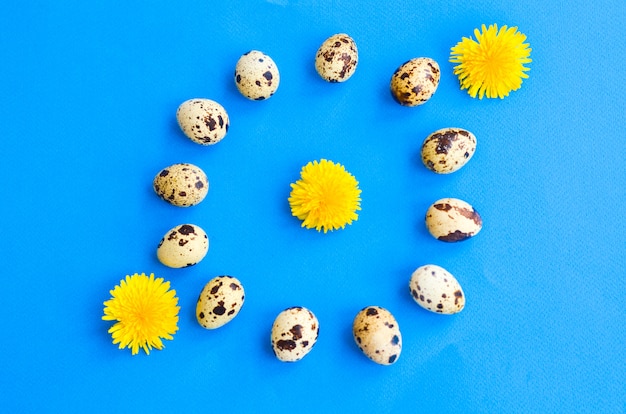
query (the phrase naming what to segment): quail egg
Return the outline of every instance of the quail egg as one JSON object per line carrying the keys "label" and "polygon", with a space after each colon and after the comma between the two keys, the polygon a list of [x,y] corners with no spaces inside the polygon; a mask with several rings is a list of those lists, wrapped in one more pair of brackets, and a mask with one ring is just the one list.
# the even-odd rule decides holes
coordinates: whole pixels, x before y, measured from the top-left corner
{"label": "quail egg", "polygon": [[404,63],[396,70],[392,76],[390,86],[392,95],[397,102],[404,106],[414,107],[423,104],[431,98],[437,89],[440,78],[440,69],[436,61],[432,59],[424,57],[412,59]]}
{"label": "quail egg", "polygon": [[348,35],[343,33],[333,35],[324,41],[316,53],[315,66],[318,73],[323,79],[329,82],[343,82],[349,79],[355,72],[358,62],[358,52],[355,41]]}
{"label": "quail egg", "polygon": [[241,94],[247,98],[253,100],[264,100],[270,98],[276,91],[279,86],[280,80],[280,75],[277,66],[272,58],[260,51],[253,50],[241,56],[236,65],[235,72],[235,84]]}
{"label": "quail egg", "polygon": [[209,281],[202,290],[199,296],[196,307],[196,315],[198,323],[205,328],[210,329],[215,329],[224,325],[237,316],[243,305],[245,297],[244,288],[239,280],[231,276],[224,275],[216,277]]}
{"label": "quail egg", "polygon": [[396,362],[401,353],[402,343],[402,338],[398,324],[394,317],[388,310],[378,306],[369,306],[362,309],[356,316],[353,322],[353,333],[354,339],[358,347],[368,358],[377,363],[383,365],[390,365]]}
{"label": "quail egg", "polygon": [[465,307],[465,297],[461,286],[455,277],[445,269],[439,266],[430,264],[419,267],[413,273],[409,283],[409,287],[412,297],[421,307],[432,312],[443,314],[454,314],[460,312]]}
{"label": "quail egg", "polygon": [[446,174],[454,172],[463,167],[472,157],[476,149],[476,138],[471,132],[460,128],[444,128],[431,133],[424,141],[422,145],[421,152],[422,161],[427,168],[436,173],[441,174]]}
{"label": "quail egg", "polygon": [[197,98],[188,100],[182,103],[177,110],[176,117],[179,125],[184,134],[194,142],[203,145],[211,145],[215,144],[223,139],[228,131],[229,127],[229,118],[227,113],[223,106],[213,100]]}
{"label": "quail egg", "polygon": [[462,200],[454,198],[444,198],[437,201],[430,206],[427,211],[425,221],[426,226],[431,235],[437,239],[446,242],[457,242],[469,239],[479,233],[482,228],[482,219],[478,212],[468,203]]}
{"label": "quail egg", "polygon": [[271,342],[274,353],[278,359],[284,362],[294,362],[299,360],[309,353],[316,342],[319,334],[319,323],[317,317],[309,310],[303,307],[289,307],[278,314],[273,324],[271,332]]}
{"label": "quail egg", "polygon": [[161,240],[157,248],[157,256],[160,262],[166,266],[173,268],[179,268],[191,266],[196,264],[202,260],[208,252],[209,244],[208,236],[203,229],[196,225],[190,224],[182,224],[169,230]]}
{"label": "quail egg", "polygon": [[155,177],[153,181],[153,189],[160,198],[173,205],[181,207],[187,207],[199,204],[206,197],[209,187],[209,183],[206,175],[201,168],[189,163],[178,163],[167,167],[160,171]]}

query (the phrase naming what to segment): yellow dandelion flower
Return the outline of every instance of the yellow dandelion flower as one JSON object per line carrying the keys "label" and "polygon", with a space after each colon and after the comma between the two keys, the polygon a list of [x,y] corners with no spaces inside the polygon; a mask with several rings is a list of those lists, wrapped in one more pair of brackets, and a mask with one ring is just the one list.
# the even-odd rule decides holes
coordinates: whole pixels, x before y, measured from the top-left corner
{"label": "yellow dandelion flower", "polygon": [[510,91],[518,90],[521,86],[523,78],[528,78],[526,71],[531,70],[523,65],[531,62],[529,44],[525,43],[526,36],[517,31],[517,27],[508,28],[504,25],[498,30],[497,24],[490,25],[488,29],[483,23],[481,32],[477,29],[473,30],[477,40],[465,37],[451,49],[450,62],[460,64],[454,67],[454,74],[458,76],[461,84],[461,89],[467,89],[470,97],[482,99],[485,95],[489,98],[503,98],[509,95]]}
{"label": "yellow dandelion flower", "polygon": [[318,231],[327,231],[343,228],[359,218],[355,211],[360,210],[360,195],[361,191],[358,187],[358,181],[340,164],[323,159],[319,161],[310,162],[301,169],[301,179],[291,185],[292,190],[288,199],[293,215],[303,221],[301,227],[314,228]]}
{"label": "yellow dandelion flower", "polygon": [[178,329],[177,325],[179,308],[175,290],[169,290],[171,284],[162,278],[155,278],[153,273],[149,277],[143,274],[135,274],[128,276],[110,291],[112,298],[104,302],[104,313],[103,320],[118,321],[107,331],[112,334],[113,344],[119,344],[119,349],[131,348],[133,355],[137,354],[140,347],[148,354],[153,347],[160,350],[164,347],[161,338],[171,340],[173,335]]}

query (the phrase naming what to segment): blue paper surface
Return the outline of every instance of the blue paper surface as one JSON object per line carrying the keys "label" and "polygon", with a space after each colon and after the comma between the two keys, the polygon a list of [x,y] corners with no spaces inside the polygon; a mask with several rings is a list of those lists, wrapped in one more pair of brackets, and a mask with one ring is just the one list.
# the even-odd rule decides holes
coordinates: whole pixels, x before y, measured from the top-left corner
{"label": "blue paper surface", "polygon": [[[0,7],[0,156],[3,168],[2,238],[3,322],[0,406],[7,412],[405,412],[525,413],[530,412],[626,413],[625,313],[626,273],[626,93],[623,64],[626,59],[626,3],[622,0],[572,1],[567,4],[539,1],[291,1],[135,1],[50,2],[29,0]],[[111,289],[128,274],[148,272],[172,282],[181,306],[178,332],[163,350],[134,356],[112,344],[108,322],[100,320]],[[506,99],[473,99],[460,89],[449,62],[450,48],[481,24],[517,26],[532,48],[529,78]],[[306,163],[324,158],[343,164],[357,179],[363,195],[358,221],[342,230],[326,234],[302,228],[287,204],[290,186]],[[355,313],[367,305],[383,306],[395,315],[403,335],[403,353],[393,366],[377,366],[358,350],[350,329]],[[416,268],[430,262],[444,267],[457,277],[467,296],[466,309],[454,316],[433,315],[416,305],[408,291],[408,280]],[[273,357],[269,337],[274,317],[289,305],[311,308],[320,321],[320,337],[311,353],[298,363],[286,364]],[[476,155],[463,169],[451,175],[437,176],[421,165],[420,146],[427,134],[448,125],[468,129],[478,137]],[[485,226],[478,236],[462,243],[446,244],[431,238],[423,224],[427,206],[442,197],[464,198],[480,212]],[[195,322],[195,302],[205,282],[223,273],[237,277],[246,288],[246,301],[239,315],[228,325],[210,332]],[[232,125],[224,141],[204,148],[185,138],[175,121],[176,107],[185,100],[198,97],[216,100],[227,109]],[[418,108],[400,107],[389,95],[390,76],[402,62],[423,55],[438,61],[443,75],[433,99]],[[203,203],[185,210],[166,204],[152,192],[152,179],[160,169],[177,162],[191,162],[204,169],[211,184]],[[181,223],[197,223],[211,239],[209,253],[199,265],[183,269],[167,269],[156,259],[155,248],[166,230]],[[240,96],[232,77],[238,56],[255,48],[272,56],[281,73],[281,86],[270,100],[255,103]],[[360,60],[355,75],[345,83],[330,85],[317,76],[313,63],[316,50],[327,37],[344,31],[357,42]]]}

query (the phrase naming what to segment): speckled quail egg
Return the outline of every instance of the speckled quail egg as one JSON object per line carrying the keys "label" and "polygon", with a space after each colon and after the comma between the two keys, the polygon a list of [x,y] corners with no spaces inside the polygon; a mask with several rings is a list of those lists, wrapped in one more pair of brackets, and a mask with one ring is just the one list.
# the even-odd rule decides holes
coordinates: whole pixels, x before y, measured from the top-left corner
{"label": "speckled quail egg", "polygon": [[294,362],[299,360],[309,353],[316,342],[319,334],[319,323],[317,317],[309,310],[303,307],[290,307],[279,313],[273,324],[271,332],[271,343],[274,353],[279,360],[286,362]]}
{"label": "speckled quail egg", "polygon": [[235,83],[240,93],[247,98],[253,100],[264,100],[270,98],[276,91],[280,82],[280,75],[276,64],[269,56],[259,51],[253,50],[241,56],[236,65],[235,72]]}
{"label": "speckled quail egg", "polygon": [[245,295],[243,286],[239,280],[231,276],[224,275],[216,277],[211,280],[205,285],[200,294],[197,302],[196,311],[197,322],[206,329],[215,329],[221,327],[235,318],[243,306]]}
{"label": "speckled quail egg", "polygon": [[316,53],[315,66],[318,73],[323,79],[329,82],[343,82],[349,79],[355,72],[358,62],[358,52],[355,41],[349,35],[341,33],[333,35],[324,41]]}
{"label": "speckled quail egg", "polygon": [[440,78],[440,69],[436,61],[429,58],[422,57],[412,59],[404,63],[396,70],[392,76],[390,86],[392,94],[396,101],[402,105],[411,107],[423,104],[431,98],[437,89]]}
{"label": "speckled quail egg", "polygon": [[412,296],[417,303],[422,307],[432,312],[443,314],[454,314],[459,312],[465,307],[465,297],[462,289],[456,278],[445,269],[439,266],[430,264],[419,267],[412,274],[409,284],[409,288]]}
{"label": "speckled quail egg", "polygon": [[213,100],[197,98],[188,100],[184,102],[178,107],[176,115],[179,126],[186,136],[196,143],[203,145],[211,145],[215,144],[223,139],[228,131],[229,127],[229,118],[227,113],[223,106]]}
{"label": "speckled quail egg", "polygon": [[482,219],[478,212],[467,202],[454,198],[444,198],[437,201],[430,206],[427,211],[425,221],[426,226],[431,235],[437,239],[446,242],[456,242],[468,239],[479,233],[482,228]]}
{"label": "speckled quail egg", "polygon": [[471,132],[460,128],[454,128],[450,127],[437,130],[429,135],[422,144],[421,153],[422,160],[425,166],[432,171],[439,174],[445,174],[454,172],[460,169],[471,159],[475,152],[476,148],[476,138]]}
{"label": "speckled quail egg", "polygon": [[167,167],[160,171],[155,177],[153,181],[153,188],[157,195],[164,200],[173,205],[181,207],[187,207],[199,204],[206,197],[209,187],[209,183],[206,175],[200,167],[187,163],[178,163]]}
{"label": "speckled quail egg", "polygon": [[190,224],[182,224],[169,230],[161,240],[157,248],[157,256],[160,262],[166,266],[174,268],[179,268],[191,266],[196,264],[202,260],[208,252],[209,244],[208,236],[203,229],[196,225]]}
{"label": "speckled quail egg", "polygon": [[366,356],[376,363],[384,365],[390,365],[396,362],[400,355],[402,347],[402,338],[398,324],[393,315],[387,310],[379,306],[369,306],[362,309],[356,316],[353,322],[353,333],[354,339],[357,345]]}

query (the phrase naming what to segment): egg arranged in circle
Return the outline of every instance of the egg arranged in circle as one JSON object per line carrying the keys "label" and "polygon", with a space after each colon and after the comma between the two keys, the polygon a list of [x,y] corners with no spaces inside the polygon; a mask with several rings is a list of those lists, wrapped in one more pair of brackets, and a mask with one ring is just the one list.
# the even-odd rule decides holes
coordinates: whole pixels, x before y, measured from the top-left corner
{"label": "egg arranged in circle", "polygon": [[161,170],[155,177],[153,181],[153,189],[160,198],[175,206],[182,207],[187,207],[197,205],[206,197],[209,187],[209,182],[206,175],[202,169],[195,165],[187,163],[177,163],[169,166]]}
{"label": "egg arranged in circle", "polygon": [[433,203],[426,212],[425,223],[428,230],[432,236],[441,241],[448,242],[457,242],[466,240],[476,235],[481,231],[483,223],[480,215],[470,204],[462,200],[454,198],[443,198]]}
{"label": "egg arranged in circle", "polygon": [[300,360],[311,351],[317,340],[319,333],[319,323],[317,317],[307,308],[298,306],[288,308],[279,313],[273,324],[271,332],[271,344],[275,355],[280,361],[287,362],[294,362]]}
{"label": "egg arranged in circle", "polygon": [[353,322],[353,336],[356,343],[359,348],[368,358],[377,363],[383,365],[390,365],[396,362],[400,355],[402,347],[402,337],[398,323],[392,314],[386,309],[379,306],[368,306],[359,311]]}
{"label": "egg arranged in circle", "polygon": [[349,35],[341,33],[333,35],[324,41],[317,51],[315,59],[315,68],[319,75],[325,80],[329,82],[343,82],[349,79],[355,73],[358,62],[358,50],[355,42]]}
{"label": "egg arranged in circle", "polygon": [[391,79],[390,87],[393,98],[399,103],[404,106],[412,107],[424,104],[433,96],[438,87],[440,79],[440,69],[436,61],[430,58],[422,57],[409,60],[396,69]]}
{"label": "egg arranged in circle", "polygon": [[223,106],[217,102],[209,99],[197,98],[184,101],[178,108],[176,114],[177,121],[184,134],[195,143],[203,145],[212,145],[217,143],[225,137],[229,128],[229,117]]}
{"label": "egg arranged in circle", "polygon": [[207,254],[209,246],[209,242],[208,237],[204,230],[198,226],[193,224],[182,224],[171,229],[163,236],[157,248],[157,256],[160,262],[166,266],[173,268],[181,268],[194,265],[201,261]]}
{"label": "egg arranged in circle", "polygon": [[212,278],[203,288],[198,298],[196,308],[196,315],[198,323],[203,327],[207,329],[216,329],[226,324],[236,317],[243,306],[245,295],[243,286],[237,278],[227,275]]}
{"label": "egg arranged in circle", "polygon": [[430,170],[439,174],[446,174],[454,172],[462,168],[474,155],[476,148],[476,137],[471,132],[461,128],[448,127],[440,129],[428,135],[422,144],[421,153],[422,163]]}
{"label": "egg arranged in circle", "polygon": [[454,276],[445,269],[436,265],[431,264],[418,267],[411,276],[409,284],[409,289],[412,296],[416,303],[426,310],[436,313],[443,314],[454,314],[462,311],[465,305],[465,296],[460,284]]}
{"label": "egg arranged in circle", "polygon": [[279,86],[280,82],[280,75],[277,66],[271,57],[260,51],[252,50],[241,56],[236,65],[234,78],[236,86],[240,93],[247,98],[253,100],[265,100],[271,97],[275,93]]}

